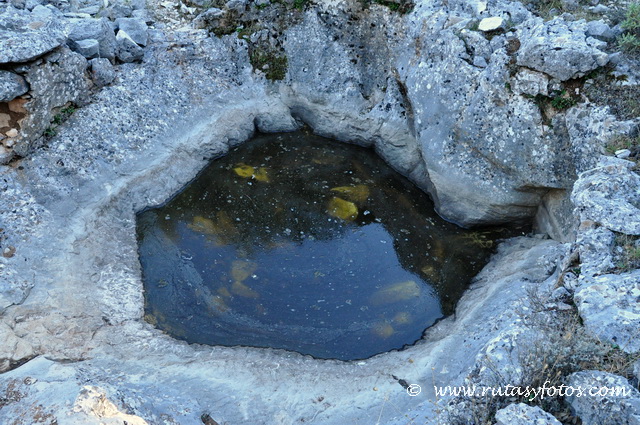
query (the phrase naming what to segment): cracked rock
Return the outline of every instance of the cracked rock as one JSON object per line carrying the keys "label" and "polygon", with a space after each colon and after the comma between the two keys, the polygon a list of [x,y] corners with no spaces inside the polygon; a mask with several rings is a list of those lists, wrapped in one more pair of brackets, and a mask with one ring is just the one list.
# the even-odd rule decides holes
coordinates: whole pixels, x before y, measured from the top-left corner
{"label": "cracked rock", "polygon": [[591,71],[607,64],[609,55],[599,49],[607,44],[588,36],[585,33],[587,29],[585,21],[566,22],[558,17],[545,23],[541,18],[531,18],[519,32],[519,38],[522,44],[517,54],[517,64],[538,71],[543,72],[558,80],[563,81],[583,76]]}

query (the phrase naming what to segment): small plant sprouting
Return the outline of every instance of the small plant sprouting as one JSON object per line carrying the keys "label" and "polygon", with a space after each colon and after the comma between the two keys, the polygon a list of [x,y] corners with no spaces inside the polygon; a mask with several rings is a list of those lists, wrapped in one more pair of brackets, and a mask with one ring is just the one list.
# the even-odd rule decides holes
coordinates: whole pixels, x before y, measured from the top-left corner
{"label": "small plant sprouting", "polygon": [[618,38],[618,46],[622,49],[628,52],[636,52],[640,50],[640,2],[636,2],[629,4],[625,16],[625,20],[620,24],[627,32]]}
{"label": "small plant sprouting", "polygon": [[562,90],[562,91],[551,99],[551,104],[555,109],[560,110],[565,110],[575,105],[577,102],[576,100],[567,94],[566,90]]}
{"label": "small plant sprouting", "polygon": [[74,105],[70,105],[63,108],[52,118],[51,123],[52,125],[45,129],[43,133],[44,136],[49,138],[54,137],[57,133],[57,127],[69,119],[70,116],[76,111],[76,107]]}

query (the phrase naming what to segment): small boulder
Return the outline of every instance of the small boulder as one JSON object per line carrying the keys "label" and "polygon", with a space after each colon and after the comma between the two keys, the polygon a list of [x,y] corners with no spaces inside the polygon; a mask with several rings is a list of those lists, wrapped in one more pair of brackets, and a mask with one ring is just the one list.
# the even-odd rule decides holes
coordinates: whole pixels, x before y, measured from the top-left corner
{"label": "small boulder", "polygon": [[86,58],[90,59],[99,57],[100,49],[98,40],[92,39],[88,39],[86,40],[80,40],[74,43],[72,50],[80,54]]}
{"label": "small boulder", "polygon": [[72,50],[76,50],[79,41],[92,39],[98,41],[99,47],[99,57],[111,59],[115,58],[116,42],[116,38],[111,27],[106,19],[92,19],[79,19],[72,23],[68,37],[70,46]]}
{"label": "small boulder", "polygon": [[9,71],[0,70],[0,102],[8,102],[21,95],[27,92],[29,88],[24,78],[19,75]]}
{"label": "small boulder", "polygon": [[131,38],[125,31],[119,30],[116,36],[117,44],[117,58],[122,62],[126,63],[138,61],[143,59],[144,54],[144,50],[134,41]]}
{"label": "small boulder", "polygon": [[531,96],[535,96],[539,94],[546,96],[549,94],[548,87],[549,79],[545,74],[527,69],[526,67],[519,70],[515,76],[512,86],[514,93],[527,95]]}
{"label": "small boulder", "polygon": [[145,20],[136,18],[120,18],[116,20],[116,24],[119,30],[125,31],[133,41],[139,45],[143,47],[147,45],[148,41],[148,29]]}
{"label": "small boulder", "polygon": [[592,37],[605,41],[613,41],[617,36],[615,31],[611,28],[602,20],[588,21],[587,24],[586,35]]}
{"label": "small boulder", "polygon": [[95,85],[100,88],[105,86],[109,84],[114,80],[116,75],[115,70],[113,66],[109,60],[105,58],[96,58],[89,61],[90,67],[91,77]]}
{"label": "small boulder", "polygon": [[504,19],[500,17],[488,17],[490,18],[485,18],[481,20],[478,26],[478,31],[488,32],[493,31],[504,28]]}

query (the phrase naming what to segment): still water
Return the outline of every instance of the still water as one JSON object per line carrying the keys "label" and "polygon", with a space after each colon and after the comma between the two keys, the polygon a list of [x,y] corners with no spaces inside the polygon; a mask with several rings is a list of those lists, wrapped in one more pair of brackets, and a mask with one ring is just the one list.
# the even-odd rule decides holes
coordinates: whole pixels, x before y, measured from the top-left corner
{"label": "still water", "polygon": [[282,348],[318,357],[346,360],[362,359],[416,342],[427,328],[453,311],[455,304],[470,281],[488,260],[496,239],[511,235],[514,231],[503,228],[466,231],[437,217],[430,199],[368,149],[340,143],[300,132],[280,135],[262,135],[212,162],[196,179],[162,207],[145,210],[138,215],[138,239],[145,291],[145,319],[174,337],[192,343]]}

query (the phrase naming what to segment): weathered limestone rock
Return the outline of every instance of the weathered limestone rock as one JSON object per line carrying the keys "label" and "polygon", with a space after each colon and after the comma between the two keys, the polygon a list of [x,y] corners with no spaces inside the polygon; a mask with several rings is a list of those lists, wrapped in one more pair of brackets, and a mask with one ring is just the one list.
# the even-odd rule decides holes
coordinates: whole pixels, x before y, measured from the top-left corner
{"label": "weathered limestone rock", "polygon": [[478,25],[478,30],[486,32],[494,31],[500,29],[504,26],[504,19],[500,17],[488,17],[490,18],[485,18],[480,21]]}
{"label": "weathered limestone rock", "polygon": [[588,329],[600,338],[618,346],[624,351],[630,353],[640,352],[640,338],[638,334],[640,327],[640,304],[637,300],[640,296],[640,270],[621,274],[609,274],[595,277],[581,284],[576,291],[574,297],[579,313]]}
{"label": "weathered limestone rock", "polygon": [[97,58],[90,61],[91,77],[94,83],[98,87],[103,87],[113,82],[116,76],[115,70],[113,66],[109,60],[105,58]]}
{"label": "weathered limestone rock", "polygon": [[595,221],[611,230],[631,235],[640,235],[640,221],[636,219],[640,216],[640,176],[628,169],[634,164],[626,161],[630,165],[611,165],[595,168],[580,174],[579,178],[574,187],[571,198],[575,205],[582,221],[589,220]]}
{"label": "weathered limestone rock", "polygon": [[517,54],[517,64],[538,71],[543,72],[561,81],[582,76],[591,71],[605,65],[608,61],[608,55],[600,50],[606,43],[585,36],[586,26],[585,21],[567,22],[558,18],[545,22],[540,18],[535,18],[526,22],[518,31],[521,46]]}
{"label": "weathered limestone rock", "polygon": [[519,403],[517,404],[512,404],[504,408],[497,411],[495,417],[496,421],[496,425],[562,425],[555,417],[536,406],[530,406],[523,403]]}
{"label": "weathered limestone rock", "polygon": [[84,40],[80,40],[73,43],[73,50],[88,59],[97,58],[100,54],[100,46],[98,40],[92,39],[88,39]]}
{"label": "weathered limestone rock", "polygon": [[546,96],[548,96],[549,92],[548,87],[549,79],[545,74],[524,68],[522,68],[517,73],[514,79],[512,86],[514,93],[521,94],[525,94],[531,96],[535,96],[539,94]]}
{"label": "weathered limestone rock", "polygon": [[27,92],[29,88],[24,78],[19,75],[9,71],[4,71],[0,70],[0,102],[8,102],[21,95]]}
{"label": "weathered limestone rock", "polygon": [[45,20],[40,20],[41,16],[34,15],[25,10],[19,10],[9,6],[5,11],[0,14],[0,60],[0,64],[28,62],[52,50],[61,45],[65,38],[60,22],[50,17]]}
{"label": "weathered limestone rock", "polygon": [[31,152],[37,145],[37,140],[48,126],[57,112],[56,108],[60,108],[69,103],[83,104],[88,92],[89,82],[85,75],[85,71],[88,63],[84,57],[65,48],[63,48],[46,56],[41,64],[29,68],[25,77],[31,89],[30,93],[32,97],[24,106],[28,114],[21,122],[20,134],[16,140],[13,149],[16,154],[24,156]]}
{"label": "weathered limestone rock", "polygon": [[120,18],[116,20],[116,24],[118,28],[128,34],[131,39],[136,43],[141,46],[146,46],[148,42],[148,29],[145,21],[141,19],[133,18]]}
{"label": "weathered limestone rock", "polygon": [[116,44],[116,38],[114,32],[106,19],[83,19],[77,20],[71,23],[69,31],[69,46],[75,51],[78,42],[82,40],[97,40],[99,45],[99,57],[110,59],[115,58]]}
{"label": "weathered limestone rock", "polygon": [[605,41],[613,41],[617,36],[616,32],[611,28],[602,20],[595,20],[587,22],[586,36],[593,37]]}
{"label": "weathered limestone rock", "polygon": [[142,59],[144,55],[144,50],[139,46],[135,42],[125,31],[119,30],[116,37],[117,45],[117,49],[116,53],[119,60],[126,63],[138,61]]}
{"label": "weathered limestone rock", "polygon": [[577,389],[581,388],[584,392],[581,397],[576,394],[565,398],[584,424],[633,425],[640,423],[640,393],[627,382],[623,377],[600,371],[582,371],[570,375],[568,380],[567,385]]}

